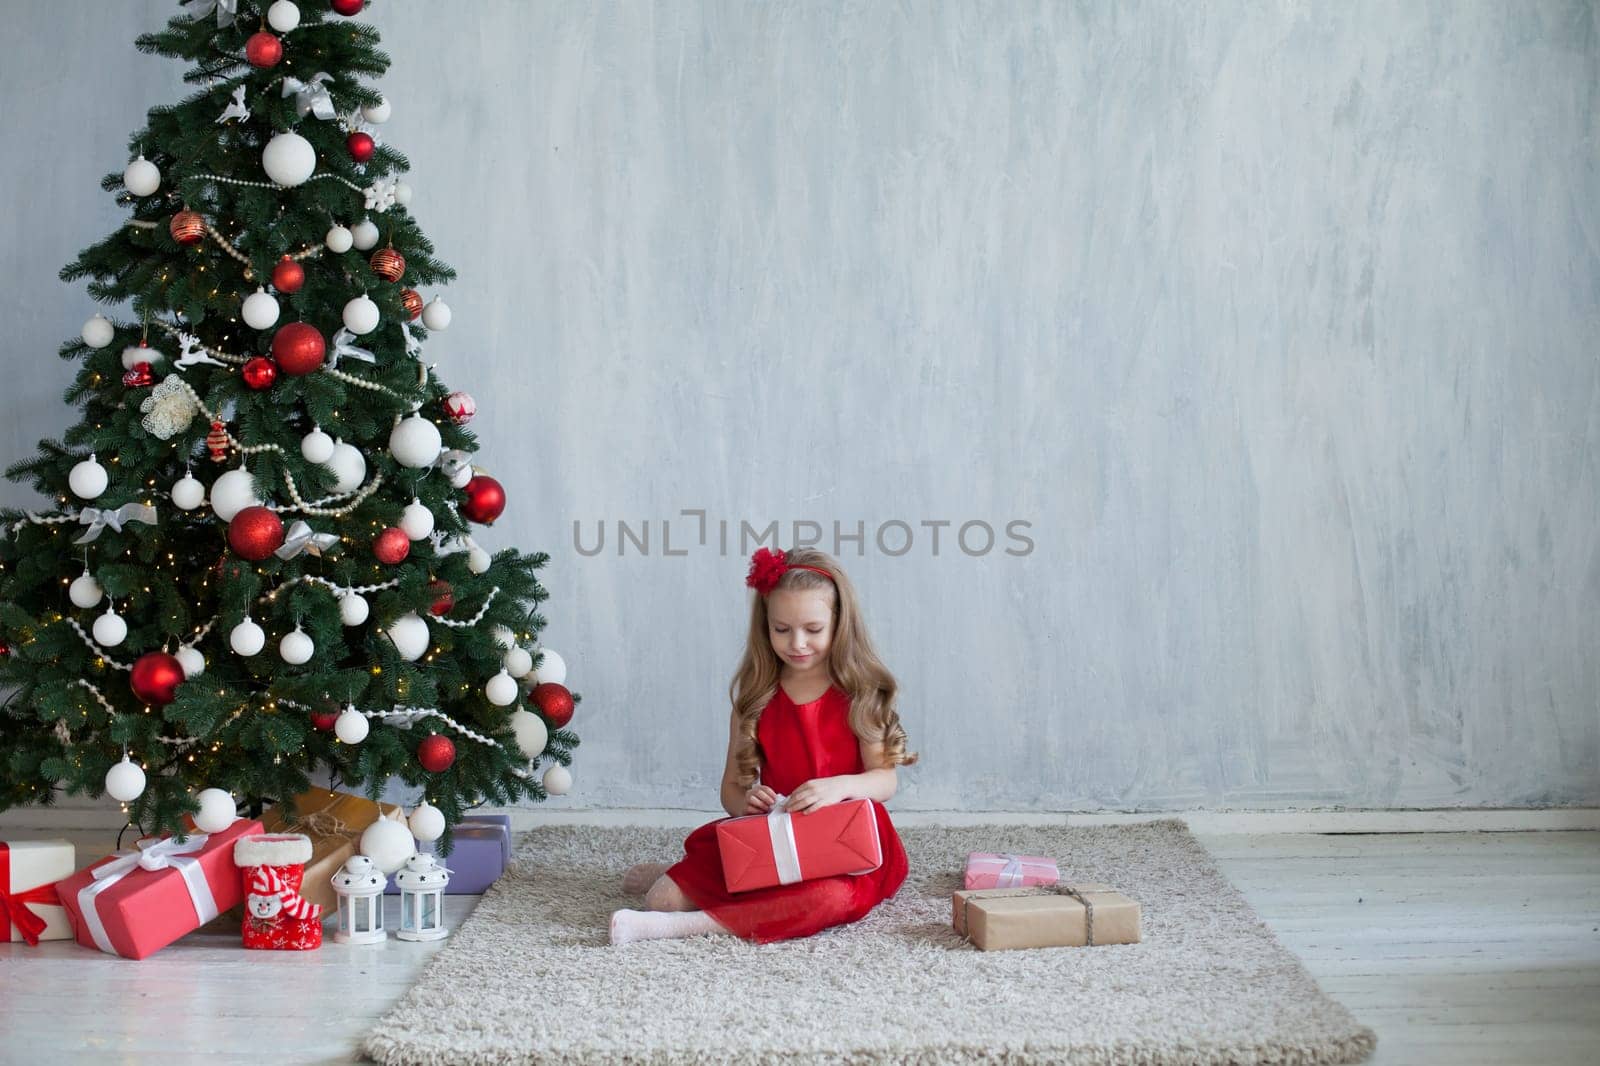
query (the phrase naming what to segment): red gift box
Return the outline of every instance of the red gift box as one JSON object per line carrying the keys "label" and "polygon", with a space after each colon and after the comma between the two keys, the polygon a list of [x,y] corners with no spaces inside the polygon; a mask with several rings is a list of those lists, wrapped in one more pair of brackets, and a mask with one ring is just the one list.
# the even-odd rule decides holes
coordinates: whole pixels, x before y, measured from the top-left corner
{"label": "red gift box", "polygon": [[183,841],[170,837],[141,840],[137,851],[117,853],[57,883],[57,890],[81,945],[131,959],[145,958],[243,901],[242,878],[233,861],[233,843],[238,837],[264,831],[257,820],[239,819],[221,833],[191,834]]}
{"label": "red gift box", "polygon": [[730,818],[717,823],[717,836],[727,891],[740,892],[843,874],[858,874],[872,871],[882,864],[882,851],[873,801],[862,799],[830,804],[802,814],[783,812]]}
{"label": "red gift box", "polygon": [[969,853],[964,875],[964,890],[974,890],[1055,885],[1060,878],[1056,860],[1046,857],[991,853]]}

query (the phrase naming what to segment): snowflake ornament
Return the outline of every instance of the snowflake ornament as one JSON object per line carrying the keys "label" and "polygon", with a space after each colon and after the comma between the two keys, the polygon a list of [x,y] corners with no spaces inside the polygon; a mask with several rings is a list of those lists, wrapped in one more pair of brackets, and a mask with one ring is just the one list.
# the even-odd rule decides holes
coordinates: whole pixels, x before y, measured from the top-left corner
{"label": "snowflake ornament", "polygon": [[395,182],[383,179],[376,179],[365,190],[365,205],[368,210],[384,213],[396,203]]}

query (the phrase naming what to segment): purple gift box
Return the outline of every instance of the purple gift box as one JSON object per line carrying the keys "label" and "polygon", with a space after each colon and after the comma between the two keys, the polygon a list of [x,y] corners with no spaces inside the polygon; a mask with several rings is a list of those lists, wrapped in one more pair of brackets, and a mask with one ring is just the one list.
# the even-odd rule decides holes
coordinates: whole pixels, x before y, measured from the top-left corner
{"label": "purple gift box", "polygon": [[[452,852],[442,860],[451,873],[445,894],[482,894],[502,875],[509,860],[511,845],[510,815],[468,815],[455,827]],[[419,852],[432,853],[436,851],[434,843],[424,843],[418,847]],[[392,878],[385,893],[397,894]]]}

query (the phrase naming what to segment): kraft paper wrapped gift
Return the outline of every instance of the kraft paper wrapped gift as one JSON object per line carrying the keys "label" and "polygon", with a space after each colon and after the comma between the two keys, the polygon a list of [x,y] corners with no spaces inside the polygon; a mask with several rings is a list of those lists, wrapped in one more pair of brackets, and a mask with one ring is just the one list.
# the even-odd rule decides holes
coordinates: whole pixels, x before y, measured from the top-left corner
{"label": "kraft paper wrapped gift", "polygon": [[[454,830],[450,855],[440,857],[450,872],[450,879],[445,890],[445,894],[483,894],[504,872],[511,853],[510,815],[466,815]],[[419,852],[437,854],[437,846],[432,842],[419,845]],[[399,890],[391,879],[385,894],[397,894]]]}
{"label": "kraft paper wrapped gift", "polygon": [[322,907],[325,914],[337,911],[337,900],[330,879],[357,850],[361,834],[381,816],[399,810],[395,805],[378,803],[358,795],[315,788],[295,796],[288,804],[280,804],[261,819],[267,833],[301,833],[311,838],[313,850],[311,859],[305,864],[300,897]]}
{"label": "kraft paper wrapped gift", "polygon": [[149,838],[138,841],[138,850],[118,852],[57,883],[57,891],[70,917],[78,944],[131,959],[143,959],[243,902],[243,882],[233,862],[233,844],[239,837],[263,831],[260,822],[240,817],[225,831],[210,834],[192,833],[180,841],[177,837]]}
{"label": "kraft paper wrapped gift", "polygon": [[866,873],[882,865],[882,851],[875,812],[871,800],[863,799],[830,804],[799,815],[777,810],[770,814],[735,817],[717,822],[716,829],[727,891],[739,892],[837,875]]}
{"label": "kraft paper wrapped gift", "polygon": [[1075,883],[1043,887],[973,890],[957,890],[953,895],[953,927],[982,951],[1065,946],[1092,946],[1140,943],[1140,904],[1102,883]]}
{"label": "kraft paper wrapped gift", "polygon": [[73,939],[72,927],[56,891],[56,882],[72,874],[76,867],[74,845],[64,840],[0,842],[0,926],[8,935],[0,936],[0,940],[25,942],[33,946],[42,940]]}

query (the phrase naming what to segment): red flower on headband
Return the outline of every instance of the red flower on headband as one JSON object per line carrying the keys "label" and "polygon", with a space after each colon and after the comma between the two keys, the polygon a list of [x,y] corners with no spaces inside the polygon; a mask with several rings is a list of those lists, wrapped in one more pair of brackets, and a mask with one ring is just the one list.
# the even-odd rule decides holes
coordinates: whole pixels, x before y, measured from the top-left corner
{"label": "red flower on headband", "polygon": [[747,586],[755,589],[760,595],[765,596],[773,590],[789,567],[785,553],[761,547],[752,556],[746,580]]}

